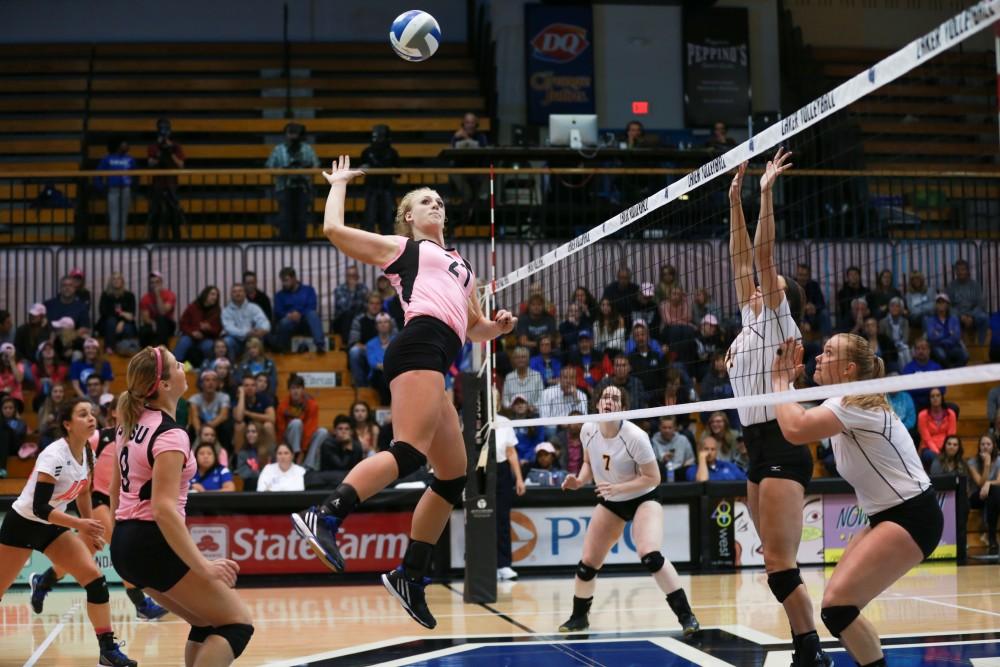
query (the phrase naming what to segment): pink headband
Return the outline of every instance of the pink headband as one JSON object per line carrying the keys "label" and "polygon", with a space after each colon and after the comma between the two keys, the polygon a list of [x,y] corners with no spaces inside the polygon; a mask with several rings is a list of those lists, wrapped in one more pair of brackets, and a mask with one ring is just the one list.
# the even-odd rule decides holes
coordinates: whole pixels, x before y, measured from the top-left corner
{"label": "pink headband", "polygon": [[162,354],[158,346],[153,348],[156,360],[156,378],[146,397],[149,398],[157,391],[163,368]]}

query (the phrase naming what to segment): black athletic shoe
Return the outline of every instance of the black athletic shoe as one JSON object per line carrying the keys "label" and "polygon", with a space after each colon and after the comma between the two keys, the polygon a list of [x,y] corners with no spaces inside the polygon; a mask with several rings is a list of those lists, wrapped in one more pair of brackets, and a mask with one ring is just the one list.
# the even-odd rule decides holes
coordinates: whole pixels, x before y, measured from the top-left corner
{"label": "black athletic shoe", "polygon": [[685,637],[690,636],[700,631],[700,626],[699,622],[693,613],[691,614],[684,614],[678,619],[682,626],[682,630]]}
{"label": "black athletic shoe", "polygon": [[568,620],[559,627],[559,632],[564,633],[568,633],[586,631],[589,627],[589,621],[588,616],[571,616]]}
{"label": "black athletic shoe", "polygon": [[321,562],[336,572],[343,572],[345,568],[345,563],[337,544],[336,537],[340,526],[341,520],[314,506],[306,510],[291,515],[293,525],[298,534],[307,541]]}
{"label": "black athletic shoe", "polygon": [[37,614],[42,614],[45,599],[50,590],[42,585],[43,579],[43,574],[32,573],[29,580],[31,593],[30,598],[30,603],[33,611]]}
{"label": "black athletic shoe", "polygon": [[834,663],[830,657],[824,652],[821,650],[811,659],[800,659],[797,653],[793,653],[791,667],[832,667]]}
{"label": "black athletic shoe", "polygon": [[420,624],[429,629],[435,629],[436,621],[426,604],[424,588],[431,581],[426,577],[420,582],[413,581],[404,575],[402,565],[395,569],[382,575],[381,580],[386,589],[396,598],[411,617]]}
{"label": "black athletic shoe", "polygon": [[131,659],[122,652],[120,648],[124,642],[110,644],[112,645],[106,649],[101,649],[99,663],[100,667],[137,667],[137,661]]}

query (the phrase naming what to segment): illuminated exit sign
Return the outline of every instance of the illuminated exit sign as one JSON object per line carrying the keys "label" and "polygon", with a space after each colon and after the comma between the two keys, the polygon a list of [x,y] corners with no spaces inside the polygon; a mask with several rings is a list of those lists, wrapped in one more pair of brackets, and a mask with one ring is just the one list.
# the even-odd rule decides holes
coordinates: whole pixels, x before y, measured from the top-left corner
{"label": "illuminated exit sign", "polygon": [[645,115],[649,113],[649,105],[648,101],[632,101],[631,106],[633,114],[638,115]]}

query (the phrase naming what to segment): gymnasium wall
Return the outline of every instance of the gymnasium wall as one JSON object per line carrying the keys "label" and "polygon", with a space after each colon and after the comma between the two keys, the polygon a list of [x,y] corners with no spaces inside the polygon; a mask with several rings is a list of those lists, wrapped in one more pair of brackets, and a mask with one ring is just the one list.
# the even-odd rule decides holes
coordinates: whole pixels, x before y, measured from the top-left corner
{"label": "gymnasium wall", "polygon": [[[207,42],[282,41],[283,2],[276,0],[173,0],[167,2],[120,0],[81,1],[76,0],[0,1],[0,43],[63,42]],[[289,38],[294,41],[386,41],[391,22],[400,13],[410,7],[410,3],[373,2],[369,0],[287,0],[289,11]],[[465,41],[467,36],[466,0],[420,0],[416,5],[435,16],[442,27],[444,41]]]}

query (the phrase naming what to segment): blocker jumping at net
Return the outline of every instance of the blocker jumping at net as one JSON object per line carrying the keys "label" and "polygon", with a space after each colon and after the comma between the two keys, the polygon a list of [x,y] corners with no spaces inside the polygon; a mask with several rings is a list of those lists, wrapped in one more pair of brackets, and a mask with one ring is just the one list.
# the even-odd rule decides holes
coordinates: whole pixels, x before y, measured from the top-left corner
{"label": "blocker jumping at net", "polygon": [[327,566],[338,572],[345,568],[335,537],[343,521],[361,503],[401,477],[408,476],[429,461],[436,476],[414,510],[409,543],[400,567],[382,576],[383,583],[415,621],[430,629],[437,624],[426,603],[424,592],[435,542],[439,539],[454,507],[461,499],[466,480],[467,462],[458,414],[445,391],[444,376],[460,352],[466,338],[474,342],[487,341],[512,331],[517,321],[507,310],[500,310],[493,321],[484,316],[474,293],[476,281],[470,264],[453,248],[444,246],[445,206],[440,194],[426,187],[411,191],[402,198],[395,217],[396,236],[385,236],[345,226],[344,205],[347,183],[363,172],[350,169],[349,157],[343,155],[324,176],[331,186],[325,210],[324,234],[341,252],[356,260],[380,267],[398,292],[405,312],[405,325],[387,349],[383,367],[390,389],[395,440],[389,451],[376,454],[356,465],[323,504],[292,515],[293,525]]}
{"label": "blocker jumping at net", "polygon": [[[647,434],[633,423],[623,420],[585,423],[579,435],[584,451],[584,460],[579,475],[568,474],[562,485],[562,489],[577,490],[594,479],[599,500],[586,530],[582,555],[576,569],[572,616],[558,628],[560,632],[579,632],[589,628],[589,614],[596,585],[596,576],[609,552],[621,537],[628,521],[632,521],[633,540],[641,561],[664,593],[669,606],[676,615],[686,636],[699,631],[699,622],[693,613],[674,567],[661,553],[663,534],[663,509],[656,492],[661,479],[658,462]],[[605,388],[597,402],[599,414],[628,410],[628,393],[612,384]]]}
{"label": "blocker jumping at net", "polygon": [[[944,518],[912,439],[883,394],[841,396],[827,399],[822,405],[808,410],[793,402],[777,406],[777,420],[786,439],[798,446],[830,437],[839,474],[854,487],[860,508],[868,515],[871,523],[851,540],[825,588],[822,604],[822,621],[860,666],[871,667],[886,666],[878,635],[872,623],[859,614],[862,608],[934,551],[942,535]],[[883,377],[885,364],[874,353],[866,339],[852,334],[840,334],[829,340],[816,360],[815,382],[826,385]],[[803,347],[790,338],[779,349],[771,373],[773,391],[787,391],[802,372]]]}
{"label": "blocker jumping at net", "polygon": [[[806,486],[812,478],[813,460],[808,449],[795,446],[784,438],[776,421],[774,407],[738,408],[749,458],[747,500],[752,519],[761,541],[769,588],[783,606],[791,626],[794,646],[793,667],[813,667],[830,665],[832,661],[822,652],[813,616],[812,604],[797,567],[797,555],[802,533],[802,510]],[[772,189],[780,174],[791,168],[790,153],[779,148],[773,159],[768,161],[760,182],[761,193],[759,219],[753,246],[750,241],[742,209],[741,192],[746,163],[739,166],[730,186],[730,252],[736,291],[741,311],[742,329],[728,351],[727,359],[734,395],[738,398],[765,394],[770,390],[769,373],[778,347],[788,338],[801,339],[797,323],[803,311],[803,289],[794,281],[778,274],[774,258],[775,230]],[[761,284],[754,282],[754,264]]]}

